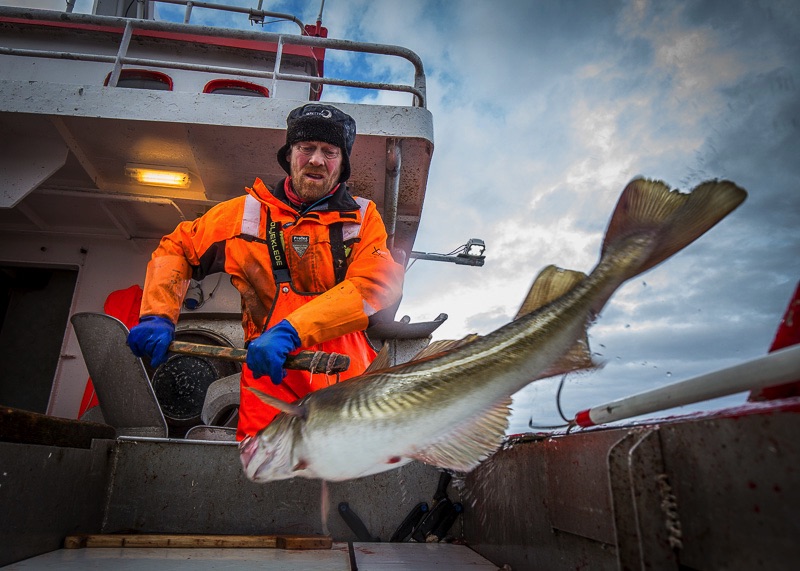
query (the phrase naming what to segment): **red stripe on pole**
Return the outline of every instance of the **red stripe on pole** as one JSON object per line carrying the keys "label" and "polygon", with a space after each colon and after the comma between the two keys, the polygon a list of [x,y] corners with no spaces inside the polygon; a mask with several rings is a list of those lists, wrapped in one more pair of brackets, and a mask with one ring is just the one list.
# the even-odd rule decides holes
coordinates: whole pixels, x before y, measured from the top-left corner
{"label": "red stripe on pole", "polygon": [[596,425],[592,420],[590,416],[590,409],[585,410],[581,411],[576,414],[575,420],[578,425],[582,427],[588,427]]}

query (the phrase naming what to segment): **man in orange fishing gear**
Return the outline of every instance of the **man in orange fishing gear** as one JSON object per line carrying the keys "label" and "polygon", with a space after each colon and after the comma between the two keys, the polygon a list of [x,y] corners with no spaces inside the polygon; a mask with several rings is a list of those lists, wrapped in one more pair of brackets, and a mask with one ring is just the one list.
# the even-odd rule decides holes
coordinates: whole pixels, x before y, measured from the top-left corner
{"label": "man in orange fishing gear", "polygon": [[404,268],[393,260],[387,247],[385,227],[373,201],[353,197],[345,184],[350,175],[350,155],[356,134],[354,119],[334,106],[308,103],[288,114],[286,143],[277,153],[278,161],[289,176],[268,188],[258,177],[245,195],[218,204],[197,220],[184,222],[161,240],[147,267],[139,324],[131,329],[127,342],[136,356],[150,356],[153,367],[165,362],[190,278],[199,279],[216,272],[226,272],[241,295],[247,359],[242,371],[237,439],[256,434],[278,414],[246,388],[252,386],[289,403],[332,382],[329,376],[282,368],[288,355],[304,349],[347,354],[352,362],[342,379],[361,374],[376,355],[364,332],[376,313],[397,303],[401,295]]}

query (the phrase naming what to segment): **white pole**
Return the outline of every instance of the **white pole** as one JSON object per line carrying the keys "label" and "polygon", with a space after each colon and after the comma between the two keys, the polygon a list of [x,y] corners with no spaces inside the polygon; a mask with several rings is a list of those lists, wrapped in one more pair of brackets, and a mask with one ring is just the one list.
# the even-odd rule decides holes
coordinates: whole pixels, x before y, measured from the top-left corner
{"label": "white pole", "polygon": [[601,424],[737,393],[753,389],[779,385],[794,381],[800,381],[800,344],[772,352],[764,356],[735,366],[699,376],[653,390],[622,398],[578,412],[574,422],[579,426],[586,427]]}

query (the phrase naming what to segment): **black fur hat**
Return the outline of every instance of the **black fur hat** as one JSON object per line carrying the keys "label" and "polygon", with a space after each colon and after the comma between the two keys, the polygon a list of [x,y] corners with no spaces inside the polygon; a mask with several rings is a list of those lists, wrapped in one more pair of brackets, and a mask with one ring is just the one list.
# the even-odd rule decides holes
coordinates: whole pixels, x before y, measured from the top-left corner
{"label": "black fur hat", "polygon": [[352,117],[333,106],[321,104],[307,104],[291,111],[287,118],[287,131],[286,144],[278,150],[277,155],[278,162],[286,172],[290,175],[290,164],[286,157],[288,149],[295,143],[305,141],[320,141],[338,146],[342,151],[342,170],[340,175],[339,182],[345,182],[350,177],[350,155],[356,134],[356,125]]}

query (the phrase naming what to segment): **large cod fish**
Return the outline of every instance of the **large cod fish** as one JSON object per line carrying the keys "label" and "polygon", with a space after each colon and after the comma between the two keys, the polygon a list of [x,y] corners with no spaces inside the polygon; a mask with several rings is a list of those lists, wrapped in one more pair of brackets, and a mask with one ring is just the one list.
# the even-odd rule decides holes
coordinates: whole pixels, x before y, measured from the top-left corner
{"label": "large cod fish", "polygon": [[261,392],[261,399],[282,411],[268,426],[239,444],[240,456],[246,476],[255,483],[299,477],[338,481],[361,477],[393,469],[414,460],[459,472],[469,472],[500,447],[507,427],[512,395],[534,380],[560,371],[587,367],[586,330],[615,291],[628,280],[648,270],[694,241],[742,203],[747,193],[730,181],[708,181],[686,194],[668,188],[663,182],[635,178],[624,190],[608,225],[599,263],[588,276],[550,266],[541,271],[516,319],[495,331],[449,351],[347,380],[310,394],[295,403],[285,403]]}

